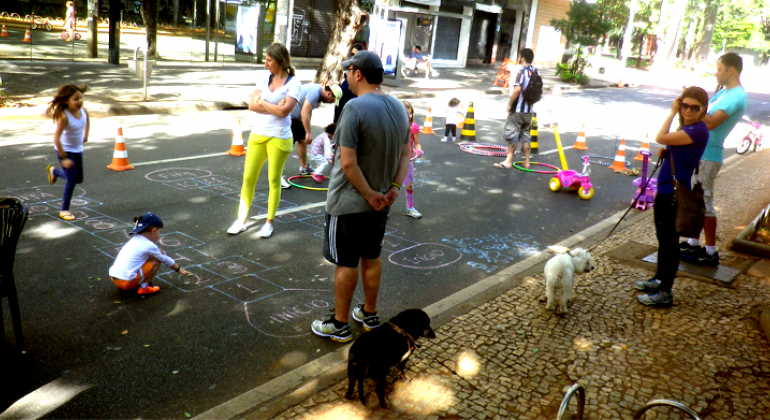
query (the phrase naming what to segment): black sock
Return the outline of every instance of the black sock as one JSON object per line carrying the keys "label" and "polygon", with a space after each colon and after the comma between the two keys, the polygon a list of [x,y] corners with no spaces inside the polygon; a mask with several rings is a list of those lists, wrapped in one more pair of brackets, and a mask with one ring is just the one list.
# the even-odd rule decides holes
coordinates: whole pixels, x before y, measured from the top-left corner
{"label": "black sock", "polygon": [[332,321],[335,327],[337,328],[341,328],[348,325],[348,323],[342,322],[335,319],[337,318],[333,318]]}
{"label": "black sock", "polygon": [[371,313],[364,311],[362,306],[362,312],[365,317],[372,316],[376,316],[376,311]]}

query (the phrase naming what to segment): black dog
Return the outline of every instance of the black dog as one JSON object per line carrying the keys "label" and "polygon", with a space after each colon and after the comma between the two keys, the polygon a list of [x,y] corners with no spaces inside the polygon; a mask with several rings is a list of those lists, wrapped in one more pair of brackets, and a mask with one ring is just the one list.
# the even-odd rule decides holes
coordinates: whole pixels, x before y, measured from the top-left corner
{"label": "black dog", "polygon": [[363,387],[365,376],[377,380],[376,392],[381,407],[388,408],[384,394],[387,374],[392,366],[397,366],[399,378],[404,378],[404,368],[409,358],[416,347],[415,340],[420,337],[435,338],[435,332],[431,329],[429,316],[422,309],[409,309],[400,313],[381,326],[360,336],[354,343],[350,349],[348,367],[349,388],[346,394],[346,398],[353,399],[357,380],[360,400],[366,406],[366,400]]}

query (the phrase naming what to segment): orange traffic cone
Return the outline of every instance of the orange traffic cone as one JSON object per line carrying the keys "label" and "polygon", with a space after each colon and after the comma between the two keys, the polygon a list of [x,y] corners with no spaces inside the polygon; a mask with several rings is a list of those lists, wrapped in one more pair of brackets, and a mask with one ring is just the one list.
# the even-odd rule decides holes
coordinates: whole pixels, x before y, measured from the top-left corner
{"label": "orange traffic cone", "polygon": [[23,40],[23,42],[31,42],[31,32],[29,28],[27,28],[26,31],[25,36]]}
{"label": "orange traffic cone", "polygon": [[645,159],[644,158],[641,152],[644,151],[650,152],[648,134],[645,134],[645,139],[642,143],[641,149],[637,155],[634,159],[634,160],[638,161],[642,161]]}
{"label": "orange traffic cone", "polygon": [[6,30],[6,26],[3,22],[2,27],[2,33],[1,31],[0,36],[4,37],[8,37],[7,28]]}
{"label": "orange traffic cone", "polygon": [[238,119],[238,124],[233,130],[233,135],[231,147],[227,154],[234,156],[244,156],[245,152],[242,134],[240,119]]}
{"label": "orange traffic cone", "polygon": [[134,166],[129,164],[128,156],[123,135],[123,131],[122,128],[118,128],[118,133],[115,144],[112,162],[107,168],[116,171],[122,171],[134,169]]}
{"label": "orange traffic cone", "polygon": [[576,141],[573,147],[573,149],[580,150],[588,150],[586,143],[585,128],[585,124],[582,124],[582,129],[578,134]]}
{"label": "orange traffic cone", "polygon": [[625,140],[621,138],[621,142],[620,144],[613,163],[609,168],[615,171],[623,171],[627,170],[625,163]]}
{"label": "orange traffic cone", "polygon": [[432,114],[431,109],[429,106],[428,110],[424,123],[423,127],[420,132],[420,133],[425,134],[435,134],[432,128]]}

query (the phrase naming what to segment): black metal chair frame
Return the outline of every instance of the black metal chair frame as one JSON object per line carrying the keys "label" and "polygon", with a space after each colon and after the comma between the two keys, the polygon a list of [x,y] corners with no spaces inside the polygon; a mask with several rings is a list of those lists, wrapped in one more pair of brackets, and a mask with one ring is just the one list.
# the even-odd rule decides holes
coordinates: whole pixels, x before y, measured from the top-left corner
{"label": "black metal chair frame", "polygon": [[21,317],[16,286],[13,271],[17,246],[20,236],[28,217],[28,209],[25,203],[16,198],[0,198],[0,333],[6,343],[4,323],[2,313],[2,298],[8,297],[8,301],[16,340],[16,346],[19,351],[24,351],[24,343],[21,322]]}

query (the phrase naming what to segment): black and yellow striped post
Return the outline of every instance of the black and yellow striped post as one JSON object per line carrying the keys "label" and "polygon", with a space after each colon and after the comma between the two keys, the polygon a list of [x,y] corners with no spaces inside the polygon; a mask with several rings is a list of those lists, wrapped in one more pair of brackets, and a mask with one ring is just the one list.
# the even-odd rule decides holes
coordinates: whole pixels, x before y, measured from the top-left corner
{"label": "black and yellow striped post", "polygon": [[537,120],[536,113],[532,113],[531,127],[530,132],[531,139],[530,148],[531,148],[530,153],[533,154],[538,154],[539,149],[538,134],[538,125]]}
{"label": "black and yellow striped post", "polygon": [[461,133],[460,140],[471,141],[476,141],[475,122],[475,118],[474,111],[473,102],[470,102],[468,108],[463,126]]}

